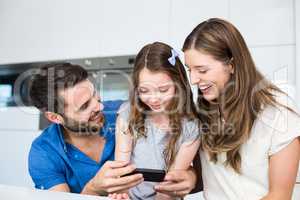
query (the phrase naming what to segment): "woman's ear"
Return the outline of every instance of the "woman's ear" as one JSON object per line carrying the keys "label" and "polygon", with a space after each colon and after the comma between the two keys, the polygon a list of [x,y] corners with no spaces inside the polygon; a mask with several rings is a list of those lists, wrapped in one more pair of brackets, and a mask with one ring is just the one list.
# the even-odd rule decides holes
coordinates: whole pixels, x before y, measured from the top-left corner
{"label": "woman's ear", "polygon": [[230,74],[234,74],[234,68],[232,64],[227,64],[227,66],[226,71],[230,73]]}
{"label": "woman's ear", "polygon": [[234,66],[233,68],[232,64],[230,64],[230,73],[233,74],[234,74]]}
{"label": "woman's ear", "polygon": [[231,58],[229,64],[228,63],[229,69],[231,74],[234,74],[234,69],[233,62],[233,58]]}
{"label": "woman's ear", "polygon": [[47,111],[47,112],[44,113],[45,117],[51,122],[54,123],[61,124],[65,121],[63,119],[59,114],[52,112]]}

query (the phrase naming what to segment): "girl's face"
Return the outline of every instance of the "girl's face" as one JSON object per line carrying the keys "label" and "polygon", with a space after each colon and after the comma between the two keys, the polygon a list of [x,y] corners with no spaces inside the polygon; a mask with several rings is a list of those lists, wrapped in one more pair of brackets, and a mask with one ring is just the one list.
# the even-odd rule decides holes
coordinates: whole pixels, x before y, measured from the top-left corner
{"label": "girl's face", "polygon": [[208,101],[212,101],[218,98],[222,91],[226,90],[226,86],[230,79],[231,73],[232,75],[234,71],[232,65],[227,65],[215,59],[210,55],[206,54],[194,49],[189,49],[184,52],[185,59],[186,65],[189,69],[191,81],[191,83],[197,85],[203,94],[203,97]]}
{"label": "girl's face", "polygon": [[152,111],[157,112],[161,112],[165,110],[166,110],[166,108],[170,103],[175,95],[175,87],[174,83],[171,78],[166,73],[160,72],[154,73],[145,68],[143,69],[142,69],[139,75],[139,79],[138,90],[139,97],[143,103],[147,105]]}

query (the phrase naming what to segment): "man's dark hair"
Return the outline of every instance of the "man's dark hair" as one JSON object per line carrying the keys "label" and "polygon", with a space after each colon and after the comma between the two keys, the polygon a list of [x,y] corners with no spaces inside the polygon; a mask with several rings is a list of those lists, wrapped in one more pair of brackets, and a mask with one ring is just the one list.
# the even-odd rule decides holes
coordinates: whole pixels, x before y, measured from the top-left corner
{"label": "man's dark hair", "polygon": [[33,105],[43,112],[48,111],[59,113],[63,113],[64,105],[63,99],[58,96],[58,92],[63,89],[66,89],[72,87],[88,78],[88,73],[83,67],[69,63],[48,63],[43,66],[33,75],[31,80],[29,93],[31,102]]}

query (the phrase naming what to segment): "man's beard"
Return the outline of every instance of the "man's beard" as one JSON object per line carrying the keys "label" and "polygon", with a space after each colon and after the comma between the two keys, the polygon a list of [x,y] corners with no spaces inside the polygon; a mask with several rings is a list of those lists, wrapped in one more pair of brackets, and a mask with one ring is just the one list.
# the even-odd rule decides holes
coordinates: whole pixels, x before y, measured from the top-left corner
{"label": "man's beard", "polygon": [[79,122],[75,120],[63,116],[65,122],[63,123],[64,128],[72,132],[73,135],[78,136],[91,136],[98,135],[100,131],[103,126],[104,122],[104,116],[100,111],[91,116],[88,122]]}

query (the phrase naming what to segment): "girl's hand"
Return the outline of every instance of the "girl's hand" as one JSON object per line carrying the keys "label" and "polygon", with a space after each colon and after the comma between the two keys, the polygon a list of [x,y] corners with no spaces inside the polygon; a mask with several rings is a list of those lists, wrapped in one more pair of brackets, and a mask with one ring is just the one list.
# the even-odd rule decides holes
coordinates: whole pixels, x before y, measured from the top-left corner
{"label": "girl's hand", "polygon": [[169,195],[161,193],[157,193],[155,197],[155,200],[173,200],[176,198]]}
{"label": "girl's hand", "polygon": [[175,170],[168,172],[168,173],[165,178],[165,181],[155,186],[155,190],[158,192],[166,194],[170,196],[177,197],[183,197],[191,192],[191,190],[195,188],[196,182],[196,175],[194,171],[190,169],[188,170]]}

